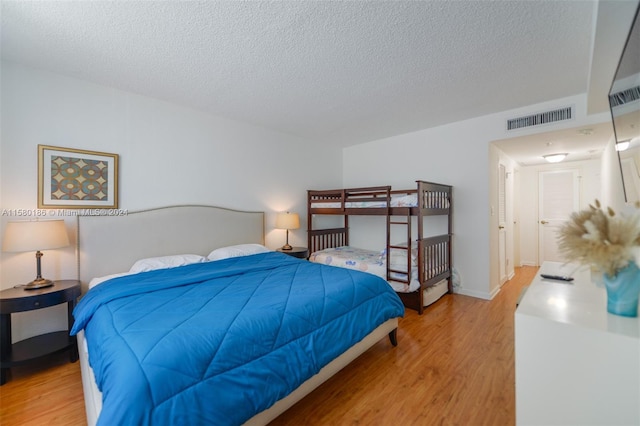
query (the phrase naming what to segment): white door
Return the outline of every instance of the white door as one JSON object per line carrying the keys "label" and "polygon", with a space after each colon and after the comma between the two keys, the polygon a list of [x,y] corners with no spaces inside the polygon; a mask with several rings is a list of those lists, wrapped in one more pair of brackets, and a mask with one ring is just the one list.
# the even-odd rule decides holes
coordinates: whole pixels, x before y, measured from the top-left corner
{"label": "white door", "polygon": [[507,267],[508,263],[507,256],[507,243],[506,220],[506,170],[504,164],[499,164],[498,189],[498,225],[499,247],[499,262],[500,284],[501,286],[507,281],[508,277]]}
{"label": "white door", "polygon": [[563,170],[540,172],[539,177],[539,208],[538,217],[539,239],[539,265],[546,261],[563,261],[559,254],[557,246],[557,233],[560,226],[568,219],[572,212],[579,210],[579,175],[578,170],[573,169],[569,170]]}

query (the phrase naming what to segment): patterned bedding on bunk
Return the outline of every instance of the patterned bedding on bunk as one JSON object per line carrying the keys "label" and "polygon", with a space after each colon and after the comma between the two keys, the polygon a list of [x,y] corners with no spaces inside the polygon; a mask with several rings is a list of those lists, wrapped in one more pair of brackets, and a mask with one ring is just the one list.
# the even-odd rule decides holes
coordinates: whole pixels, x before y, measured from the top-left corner
{"label": "patterned bedding on bunk", "polygon": [[103,396],[103,404],[98,424],[152,424],[156,425],[195,424],[233,425],[242,423],[277,402],[385,321],[404,314],[404,308],[398,297],[382,279],[370,274],[308,262],[275,252],[271,252],[133,274],[108,280],[88,291],[74,310],[75,323],[71,334],[84,328],[89,350],[89,360]]}
{"label": "patterned bedding on bunk", "polygon": [[[331,248],[312,253],[309,258],[309,261],[327,265],[366,272],[373,274],[386,280],[387,273],[386,262],[386,250],[379,251],[357,248],[349,246],[341,246],[343,247]],[[418,277],[418,272],[416,268],[412,268],[412,278],[410,284],[406,284],[392,280],[388,282],[395,292],[413,292],[420,288]],[[406,271],[407,266],[406,251],[401,249],[392,249],[391,256],[391,264],[392,268]],[[412,265],[416,266],[417,249],[412,249]],[[390,277],[395,278],[406,279],[406,275],[402,274],[392,273]]]}
{"label": "patterned bedding on bunk", "polygon": [[[392,195],[390,202],[390,207],[417,207],[417,194],[413,193],[414,194],[396,195]],[[425,195],[425,204],[431,208],[449,208],[449,200],[440,196],[426,192]],[[382,208],[387,207],[386,199],[379,201],[365,201],[345,202],[345,208]],[[340,202],[334,202],[314,201],[311,205],[312,208],[339,208],[343,206]]]}
{"label": "patterned bedding on bunk", "polygon": [[[417,204],[417,194],[407,194],[409,195],[397,196],[392,196],[390,203],[392,207],[415,207]],[[346,208],[363,208],[367,207],[372,208],[378,208],[387,207],[386,199],[379,201],[370,201],[348,202],[344,203]],[[341,207],[341,202],[324,202],[318,201],[312,203],[312,207],[337,208]]]}

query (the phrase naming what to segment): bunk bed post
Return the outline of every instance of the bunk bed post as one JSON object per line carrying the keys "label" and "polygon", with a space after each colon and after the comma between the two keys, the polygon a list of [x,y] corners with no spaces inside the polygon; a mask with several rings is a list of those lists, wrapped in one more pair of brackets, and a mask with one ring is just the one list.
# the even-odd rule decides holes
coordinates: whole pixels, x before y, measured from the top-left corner
{"label": "bunk bed post", "polygon": [[341,206],[343,213],[343,226],[345,231],[344,232],[344,245],[347,246],[349,245],[349,223],[348,216],[346,212],[346,191],[343,189],[341,192]]}
{"label": "bunk bed post", "polygon": [[314,248],[312,244],[312,234],[311,232],[313,228],[312,224],[312,220],[313,216],[311,212],[311,208],[312,200],[311,191],[307,189],[307,213],[308,211],[307,218],[307,246],[309,251],[308,254],[314,253]]}
{"label": "bunk bed post", "polygon": [[449,236],[448,253],[448,262],[449,270],[450,274],[448,280],[448,292],[453,294],[453,280],[452,257],[453,228],[452,226],[453,210],[453,187],[449,185],[448,192],[448,232]]}
{"label": "bunk bed post", "polygon": [[386,198],[385,202],[386,216],[386,238],[385,242],[386,252],[386,272],[387,280],[391,280],[391,253],[391,244],[390,240],[391,228],[392,221],[391,220],[391,204],[390,185],[386,189]]}
{"label": "bunk bed post", "polygon": [[412,249],[413,245],[412,236],[412,223],[411,210],[407,208],[407,213],[405,218],[407,225],[406,235],[407,245],[406,252],[407,250],[407,269],[408,273],[407,278],[407,282],[410,283],[412,277],[411,272],[412,274]]}
{"label": "bunk bed post", "polygon": [[418,236],[417,234],[418,242],[418,266],[419,264],[418,276],[420,287],[418,291],[418,313],[422,315],[424,308],[424,293],[425,271],[424,242],[423,243],[424,233],[424,219],[426,206],[425,205],[425,190],[423,181],[417,180],[417,210]]}

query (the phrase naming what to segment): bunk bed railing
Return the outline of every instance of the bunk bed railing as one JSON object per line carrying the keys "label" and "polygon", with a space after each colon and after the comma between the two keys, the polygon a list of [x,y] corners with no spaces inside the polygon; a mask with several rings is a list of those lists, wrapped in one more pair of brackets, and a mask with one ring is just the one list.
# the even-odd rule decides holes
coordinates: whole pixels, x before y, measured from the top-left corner
{"label": "bunk bed railing", "polygon": [[444,214],[451,206],[452,187],[448,185],[438,184],[422,181],[417,181],[418,185],[419,200],[420,204],[419,208],[429,214]]}
{"label": "bunk bed railing", "polygon": [[[386,207],[386,211],[387,217],[391,198],[391,186],[380,186],[378,187],[357,188],[333,190],[308,190],[308,246],[311,253],[329,248],[345,246],[349,244],[348,219],[346,204],[349,203],[378,202],[382,201]],[[343,216],[343,228],[319,229],[314,229],[313,224],[313,214],[338,214]],[[339,207],[332,207],[327,209],[322,207],[323,203],[338,203]],[[321,207],[314,207],[319,204]],[[379,210],[378,207],[373,210]]]}
{"label": "bunk bed railing", "polygon": [[451,234],[445,234],[443,235],[426,238],[419,241],[419,255],[423,256],[419,264],[423,265],[419,273],[419,278],[422,283],[429,285],[436,283],[443,279],[448,278],[451,274],[450,250]]}
{"label": "bunk bed railing", "polygon": [[391,186],[382,186],[378,187],[357,188],[333,190],[308,190],[308,209],[323,208],[323,203],[339,203],[340,207],[331,207],[344,210],[347,203],[380,202],[385,202],[388,206],[390,202],[391,190]]}
{"label": "bunk bed railing", "polygon": [[313,253],[319,251],[329,248],[339,247],[348,245],[348,228],[330,228],[332,229],[309,230],[308,235],[309,253]]}

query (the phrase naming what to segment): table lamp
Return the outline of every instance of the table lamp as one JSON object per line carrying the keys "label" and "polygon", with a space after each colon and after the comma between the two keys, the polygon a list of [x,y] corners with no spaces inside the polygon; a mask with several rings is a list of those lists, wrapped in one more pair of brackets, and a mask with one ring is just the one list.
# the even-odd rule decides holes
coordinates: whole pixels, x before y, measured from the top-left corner
{"label": "table lamp", "polygon": [[286,212],[287,213],[278,213],[276,218],[275,229],[286,229],[286,244],[280,250],[292,250],[292,246],[288,242],[289,229],[297,229],[300,227],[299,214]]}
{"label": "table lamp", "polygon": [[52,281],[42,277],[41,272],[41,258],[44,254],[39,250],[47,250],[69,246],[69,241],[64,220],[45,220],[43,221],[20,221],[8,222],[4,234],[2,250],[8,252],[15,252],[36,251],[37,276],[34,280],[24,286],[26,290],[36,289],[46,287],[53,285]]}

